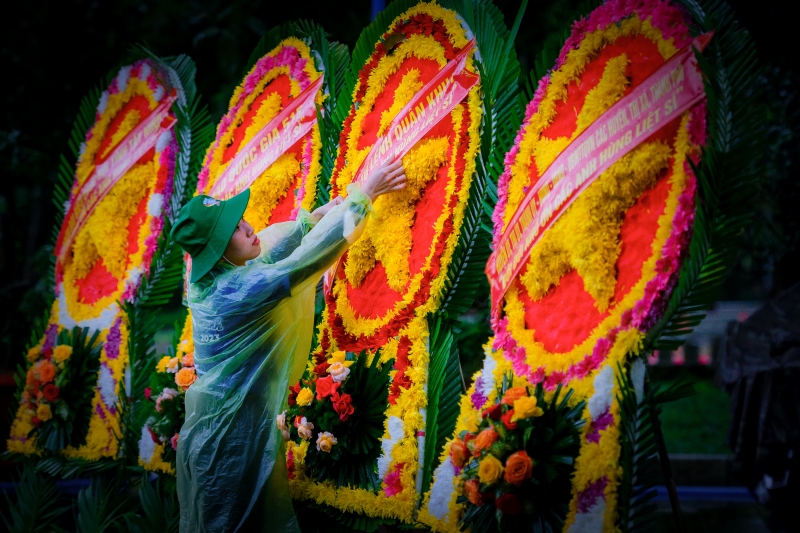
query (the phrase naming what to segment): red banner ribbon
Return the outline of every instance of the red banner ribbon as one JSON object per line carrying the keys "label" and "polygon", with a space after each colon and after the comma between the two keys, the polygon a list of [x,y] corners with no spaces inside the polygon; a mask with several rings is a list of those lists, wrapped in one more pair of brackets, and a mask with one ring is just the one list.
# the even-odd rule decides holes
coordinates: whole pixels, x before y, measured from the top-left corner
{"label": "red banner ribbon", "polygon": [[221,199],[227,199],[250,187],[262,173],[299,140],[307,134],[317,122],[315,98],[323,83],[322,75],[294,99],[274,118],[261,129],[236,155],[216,181],[210,190],[208,195]]}
{"label": "red banner ribbon", "polygon": [[99,203],[131,168],[151,149],[156,145],[161,134],[174,126],[175,118],[169,116],[169,111],[177,95],[173,94],[169,97],[146,117],[115,147],[110,155],[100,164],[96,166],[77,192],[64,218],[53,254],[62,261],[70,249],[74,239]]}
{"label": "red banner ribbon", "polygon": [[692,48],[703,50],[713,36],[713,32],[698,37],[691,46],[680,51],[631,92],[613,105],[584,131],[556,158],[526,195],[502,235],[497,247],[490,257],[485,270],[491,286],[493,313],[499,314],[501,301],[515,277],[519,274],[532,250],[543,234],[590,185],[608,168],[670,122],[672,118],[684,112],[705,97],[703,80]]}
{"label": "red banner ribbon", "polygon": [[355,174],[353,182],[361,182],[379,167],[402,158],[430,131],[444,118],[468,95],[469,91],[479,80],[479,76],[466,70],[466,63],[469,52],[476,46],[474,37],[455,58],[449,62],[430,80],[423,86],[395,117],[387,129],[387,133],[375,143]]}

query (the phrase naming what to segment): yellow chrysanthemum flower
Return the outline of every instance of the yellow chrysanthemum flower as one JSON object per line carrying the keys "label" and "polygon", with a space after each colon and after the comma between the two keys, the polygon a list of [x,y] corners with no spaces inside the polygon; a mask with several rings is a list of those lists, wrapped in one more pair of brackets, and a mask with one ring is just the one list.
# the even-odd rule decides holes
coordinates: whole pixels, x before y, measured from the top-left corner
{"label": "yellow chrysanthemum flower", "polygon": [[169,363],[172,358],[169,356],[163,356],[159,361],[156,366],[156,371],[162,373],[166,373],[167,364]]}

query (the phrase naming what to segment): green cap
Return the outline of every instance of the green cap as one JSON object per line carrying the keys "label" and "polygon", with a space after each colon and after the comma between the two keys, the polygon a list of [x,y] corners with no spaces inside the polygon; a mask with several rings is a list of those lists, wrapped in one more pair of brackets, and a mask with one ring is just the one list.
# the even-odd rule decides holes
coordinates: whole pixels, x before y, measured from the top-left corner
{"label": "green cap", "polygon": [[219,200],[209,196],[201,195],[192,198],[181,210],[177,220],[171,231],[170,236],[192,259],[192,265],[190,282],[194,283],[204,276],[221,259],[232,236],[246,209],[251,191],[247,189],[228,200]]}

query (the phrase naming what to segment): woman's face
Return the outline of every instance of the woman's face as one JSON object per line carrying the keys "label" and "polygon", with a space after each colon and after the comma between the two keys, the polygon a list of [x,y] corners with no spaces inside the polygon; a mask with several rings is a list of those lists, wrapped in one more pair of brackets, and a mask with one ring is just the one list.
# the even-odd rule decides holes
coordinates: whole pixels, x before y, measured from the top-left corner
{"label": "woman's face", "polygon": [[257,258],[261,251],[260,242],[251,225],[246,220],[242,219],[237,226],[225,250],[224,257],[234,264],[240,266],[244,265],[246,261]]}

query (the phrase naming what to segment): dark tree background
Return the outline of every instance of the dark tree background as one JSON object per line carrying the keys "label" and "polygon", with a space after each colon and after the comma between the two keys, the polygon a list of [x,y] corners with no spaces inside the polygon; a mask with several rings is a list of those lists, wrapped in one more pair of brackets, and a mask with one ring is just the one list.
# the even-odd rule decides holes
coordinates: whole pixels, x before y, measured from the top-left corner
{"label": "dark tree background", "polygon": [[[0,370],[13,368],[21,359],[32,321],[42,313],[48,290],[42,282],[47,265],[54,214],[51,198],[59,156],[67,151],[67,138],[81,97],[124,59],[132,43],[144,43],[159,55],[189,54],[198,65],[197,84],[215,123],[225,110],[231,92],[241,78],[244,63],[261,35],[270,27],[292,19],[311,18],[322,24],[333,38],[352,47],[371,18],[371,1],[319,2],[311,0],[281,3],[252,0],[135,1],[68,0],[60,2],[19,2],[5,15],[1,39],[3,110],[0,120],[0,357]],[[797,129],[800,92],[792,19],[783,6],[737,0],[732,2],[738,18],[753,34],[765,72],[760,82],[765,131],[771,141],[761,195],[752,202],[758,217],[745,234],[745,245],[726,291],[725,298],[764,298],[798,280],[796,243],[800,220],[796,213],[800,197]],[[542,0],[530,2],[516,44],[524,72],[530,69],[539,50],[546,42],[557,43],[584,3],[574,0]],[[497,0],[510,27],[519,6],[519,0]],[[476,335],[487,339],[486,324],[477,325]]]}

